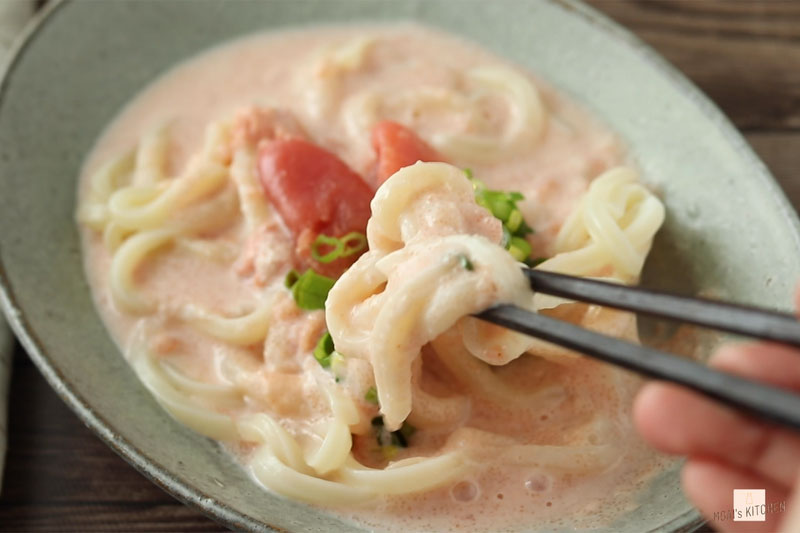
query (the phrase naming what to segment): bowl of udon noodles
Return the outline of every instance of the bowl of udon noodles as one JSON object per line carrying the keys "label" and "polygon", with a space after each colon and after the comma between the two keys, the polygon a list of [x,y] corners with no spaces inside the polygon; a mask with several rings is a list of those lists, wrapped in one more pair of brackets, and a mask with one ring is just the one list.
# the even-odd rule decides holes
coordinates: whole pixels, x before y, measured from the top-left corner
{"label": "bowl of udon noodles", "polygon": [[629,417],[640,377],[554,346],[480,322],[470,315],[498,303],[510,303],[605,333],[701,359],[723,339],[680,327],[665,327],[621,312],[531,293],[520,266],[786,308],[798,270],[798,221],[773,179],[721,113],[684,78],[624,30],[578,2],[275,0],[230,2],[61,2],[49,7],[18,48],[0,87],[0,269],[3,306],[17,334],[49,382],[82,420],[128,462],[173,495],[235,529],[309,531],[692,531],[701,520],[680,492],[678,461],[658,455],[637,438]]}

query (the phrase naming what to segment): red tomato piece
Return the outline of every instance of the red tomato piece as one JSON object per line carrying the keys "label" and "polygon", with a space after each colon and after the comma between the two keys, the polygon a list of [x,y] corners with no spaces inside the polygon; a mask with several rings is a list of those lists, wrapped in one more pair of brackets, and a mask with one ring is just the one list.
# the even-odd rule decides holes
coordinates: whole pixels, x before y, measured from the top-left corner
{"label": "red tomato piece", "polygon": [[320,233],[333,237],[341,237],[353,231],[365,233],[367,222],[370,216],[370,204],[374,191],[365,181],[334,154],[305,140],[292,138],[266,143],[259,152],[258,169],[260,180],[266,195],[296,239],[296,254],[306,266],[328,276],[338,276],[357,259],[359,253],[325,264],[319,263],[311,258],[311,245]]}
{"label": "red tomato piece", "polygon": [[380,185],[401,168],[411,165],[419,161],[430,162],[442,161],[441,156],[410,129],[398,123],[390,121],[380,121],[372,130],[372,143],[377,155],[376,187]]}

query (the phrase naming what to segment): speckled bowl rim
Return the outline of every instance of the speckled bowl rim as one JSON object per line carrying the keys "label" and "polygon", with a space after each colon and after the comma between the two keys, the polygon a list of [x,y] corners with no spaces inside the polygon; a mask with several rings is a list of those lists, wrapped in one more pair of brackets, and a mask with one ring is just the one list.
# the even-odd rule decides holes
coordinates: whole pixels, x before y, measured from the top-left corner
{"label": "speckled bowl rim", "polygon": [[[254,519],[218,501],[194,487],[179,481],[163,466],[147,459],[143,453],[115,431],[113,424],[97,413],[60,371],[47,354],[17,304],[0,253],[0,303],[10,326],[25,349],[46,380],[58,395],[81,420],[116,453],[155,484],[184,503],[194,507],[221,524],[237,530],[266,531],[285,531]],[[624,43],[658,71],[680,92],[687,96],[716,127],[723,136],[753,167],[765,191],[780,209],[782,217],[792,229],[796,246],[800,247],[800,221],[789,201],[765,165],[755,154],[745,139],[717,106],[678,70],[632,33],[593,8],[574,0],[547,0],[598,27],[611,37]],[[36,15],[23,32],[13,48],[0,81],[0,106],[4,100],[8,79],[13,72],[23,51],[36,37],[39,29],[44,27],[58,10],[68,4],[71,0],[55,0]],[[700,527],[704,522],[698,511],[693,508],[652,531],[690,532]]]}

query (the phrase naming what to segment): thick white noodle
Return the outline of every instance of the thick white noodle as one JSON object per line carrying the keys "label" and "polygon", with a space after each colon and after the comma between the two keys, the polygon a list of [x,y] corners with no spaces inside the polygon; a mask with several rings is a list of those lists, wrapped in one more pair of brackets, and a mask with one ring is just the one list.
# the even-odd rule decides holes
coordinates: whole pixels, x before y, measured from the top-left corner
{"label": "thick white noodle", "polygon": [[147,345],[144,325],[140,324],[132,336],[126,351],[126,356],[137,375],[165,410],[182,423],[199,433],[217,440],[234,441],[239,437],[232,417],[212,411],[208,406],[192,400],[188,393],[192,392],[203,398],[207,394],[196,394],[202,390],[207,393],[211,390],[214,396],[224,395],[227,401],[234,401],[238,391],[232,386],[215,386],[194,382],[185,376],[175,379],[175,372],[165,370],[163,366],[157,362]]}
{"label": "thick white noodle", "polygon": [[229,226],[237,220],[240,215],[238,196],[234,187],[228,185],[223,187],[220,191],[212,196],[206,201],[185,208],[177,215],[172,217],[160,227],[167,229],[171,229],[186,236],[217,232]]}
{"label": "thick white noodle", "polygon": [[103,243],[109,252],[116,252],[117,250],[128,237],[135,232],[122,227],[114,222],[109,222],[103,231]]}
{"label": "thick white noodle", "polygon": [[366,488],[352,486],[335,481],[320,478],[305,474],[285,464],[278,459],[269,445],[265,444],[260,447],[250,462],[250,468],[255,478],[264,486],[282,495],[292,499],[309,503],[324,503],[328,505],[347,505],[366,504],[376,496],[375,492]]}
{"label": "thick white noodle", "polygon": [[[437,397],[421,388],[421,348],[430,342],[443,366],[475,397],[518,409],[547,409],[564,400],[564,388],[557,384],[527,391],[513,389],[489,366],[507,364],[531,348],[532,340],[515,333],[490,329],[467,315],[504,301],[530,309],[556,306],[560,301],[535,300],[517,262],[500,245],[501,223],[475,202],[473,188],[460,169],[443,163],[419,163],[398,171],[375,193],[367,234],[370,249],[337,282],[326,302],[326,320],[337,349],[362,366],[367,380],[374,379],[386,429],[395,430],[407,419],[420,428],[458,426],[469,416],[470,396]],[[206,383],[191,378],[149,349],[151,318],[147,317],[135,329],[125,353],[136,373],[155,398],[172,416],[197,432],[219,440],[249,442],[257,445],[249,465],[258,482],[282,495],[303,501],[333,505],[363,503],[381,495],[413,493],[433,489],[459,478],[481,462],[456,441],[467,432],[497,446],[493,453],[509,462],[583,473],[604,468],[616,460],[608,431],[598,442],[571,446],[530,445],[470,428],[457,429],[440,456],[403,459],[381,469],[366,468],[352,456],[352,433],[364,433],[365,418],[356,398],[321,368],[316,376],[330,410],[302,428],[263,412],[252,414],[245,381]],[[171,313],[209,338],[244,347],[266,342],[279,289],[264,292],[250,311],[240,316],[225,316],[192,304],[169,310],[148,298],[135,282],[136,269],[161,248],[174,244],[210,260],[231,264],[234,256],[224,250],[227,242],[206,236],[242,220],[244,236],[257,234],[272,218],[258,181],[254,146],[240,147],[231,152],[232,122],[216,122],[207,129],[203,149],[176,178],[168,176],[168,128],[154,129],[130,152],[100,169],[91,179],[78,211],[79,222],[101,233],[111,257],[109,285],[114,304],[123,311],[140,315]],[[662,204],[637,181],[634,171],[619,167],[597,178],[557,236],[555,256],[539,267],[579,275],[601,276],[626,282],[636,281],[664,213]],[[508,67],[483,67],[467,72],[467,91],[421,89],[399,96],[399,106],[448,113],[469,112],[481,95],[505,101],[509,115],[500,133],[463,133],[435,136],[432,144],[453,160],[489,163],[535,145],[545,128],[546,112],[533,82]],[[372,40],[355,40],[318,56],[318,82],[308,93],[320,112],[328,112],[342,78],[364,66]],[[366,93],[348,103],[344,116],[346,127],[361,134],[381,116],[387,95]]]}
{"label": "thick white noodle", "polygon": [[113,256],[110,269],[109,282],[112,296],[116,305],[120,308],[132,313],[140,314],[155,311],[156,303],[148,300],[136,287],[134,276],[136,270],[148,256],[159,248],[170,243],[174,237],[174,233],[168,230],[153,230],[139,233],[128,239],[122,244]]}
{"label": "thick white noodle", "polygon": [[369,488],[382,494],[403,494],[430,490],[462,476],[470,466],[465,460],[464,454],[459,451],[445,453],[434,458],[414,458],[410,460],[398,462],[382,470],[370,469],[364,467],[354,461],[339,471],[339,480],[352,486]]}
{"label": "thick white noodle", "polygon": [[[351,141],[366,150],[369,136],[365,135],[380,119],[390,119],[413,125],[417,117],[432,114],[461,117],[459,121],[467,124],[466,131],[442,132],[431,135],[428,141],[449,160],[464,163],[490,164],[534,148],[542,136],[546,125],[547,113],[536,86],[528,77],[507,66],[484,66],[471,69],[464,76],[464,90],[423,86],[417,89],[402,91],[382,92],[369,89],[352,95],[342,103],[342,119]],[[481,98],[501,101],[506,109],[506,118],[499,131],[489,131],[476,104]],[[308,93],[313,95],[312,108],[330,107],[338,78],[324,78],[326,85]]]}
{"label": "thick white noodle", "polygon": [[[556,255],[536,267],[540,269],[579,276],[598,277],[627,284],[635,283],[638,279],[656,233],[664,221],[665,211],[662,202],[638,181],[636,171],[627,167],[618,167],[607,171],[594,180],[580,202],[576,210],[571,213],[559,232],[555,244]],[[536,294],[535,301],[537,310],[552,308],[570,301],[542,294]]]}
{"label": "thick white noodle", "polygon": [[[532,297],[518,264],[506,250],[483,236],[458,234],[468,227],[478,227],[486,212],[475,203],[471,186],[460,169],[443,163],[418,163],[400,170],[381,186],[371,204],[373,216],[368,223],[369,250],[338,281],[330,293],[326,305],[326,321],[337,348],[352,357],[367,359],[372,364],[378,396],[385,424],[390,430],[398,429],[412,409],[412,366],[423,346],[457,323],[462,317],[500,302],[514,303],[532,309]],[[504,364],[522,354],[531,343],[522,336],[507,331],[506,350],[474,354],[493,364]],[[468,258],[473,267],[470,271],[463,266],[462,257]]]}
{"label": "thick white noodle", "polygon": [[168,149],[168,129],[167,124],[153,129],[142,137],[136,152],[135,170],[131,183],[136,186],[141,186],[154,185],[166,178],[166,172]]}
{"label": "thick white noodle", "polygon": [[487,66],[473,69],[467,72],[467,79],[484,91],[496,93],[508,102],[508,121],[501,135],[475,134],[475,133],[439,134],[433,136],[432,143],[438,150],[450,159],[456,161],[487,163],[495,162],[524,150],[531,150],[542,135],[546,118],[546,113],[537,89],[528,78],[512,69],[504,66]]}
{"label": "thick white noodle", "polygon": [[103,231],[108,222],[109,212],[107,203],[110,197],[121,185],[121,179],[130,175],[134,168],[135,156],[134,151],[129,151],[120,157],[112,160],[104,165],[90,177],[88,189],[82,199],[78,210],[77,217],[79,222],[97,231]]}
{"label": "thick white noodle", "polygon": [[323,47],[314,54],[309,66],[301,71],[301,75],[297,81],[305,96],[306,108],[311,115],[318,118],[329,116],[335,109],[335,104],[339,98],[341,86],[345,76],[358,71],[365,65],[371,48],[375,44],[375,39],[368,37],[356,37],[338,45]]}
{"label": "thick white noodle", "polygon": [[197,329],[217,339],[241,346],[251,345],[265,340],[271,321],[271,310],[278,292],[273,290],[267,293],[251,312],[238,317],[227,317],[214,313],[192,304],[183,305],[178,314],[180,318]]}
{"label": "thick white noodle", "polygon": [[615,277],[626,283],[637,280],[651,246],[653,238],[664,220],[664,206],[652,193],[639,182],[635,171],[626,167],[617,167],[606,172],[594,180],[575,211],[570,215],[557,236],[555,247],[556,255],[538,267],[542,269],[583,276],[600,274],[604,268],[612,267],[613,271],[608,277]]}
{"label": "thick white noodle", "polygon": [[119,190],[111,195],[108,206],[114,221],[124,227],[137,230],[155,229],[163,225],[171,214],[220,188],[225,182],[228,173],[226,167],[201,157],[190,163],[186,174],[172,180],[151,185],[131,186]]}
{"label": "thick white noodle", "polygon": [[265,413],[260,413],[243,417],[238,421],[237,425],[241,438],[246,441],[262,443],[268,443],[274,454],[279,461],[300,473],[310,475],[313,471],[305,462],[302,450],[293,436],[288,433],[278,422]]}
{"label": "thick white noodle", "polygon": [[307,463],[320,475],[325,475],[340,468],[349,457],[352,446],[352,440],[350,426],[359,423],[359,414],[352,400],[346,396],[333,385],[320,385],[324,388],[333,417],[329,422],[321,446],[308,456]]}

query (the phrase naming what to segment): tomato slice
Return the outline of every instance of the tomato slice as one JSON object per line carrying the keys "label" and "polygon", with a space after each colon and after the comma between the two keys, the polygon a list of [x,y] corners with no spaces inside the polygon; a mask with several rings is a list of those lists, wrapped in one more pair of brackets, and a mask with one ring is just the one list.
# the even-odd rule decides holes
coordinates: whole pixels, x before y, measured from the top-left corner
{"label": "tomato slice", "polygon": [[372,143],[377,155],[376,187],[380,185],[401,168],[411,165],[419,161],[430,162],[443,161],[442,157],[410,129],[398,123],[391,121],[380,121],[372,130]]}
{"label": "tomato slice", "polygon": [[305,266],[323,274],[335,277],[339,275],[357,259],[359,253],[324,264],[316,261],[311,257],[311,246],[319,234],[335,237],[341,237],[353,231],[365,233],[367,222],[370,216],[370,204],[374,191],[365,181],[334,154],[314,144],[300,138],[291,138],[266,143],[259,152],[258,172],[265,194],[295,237],[297,256]]}

